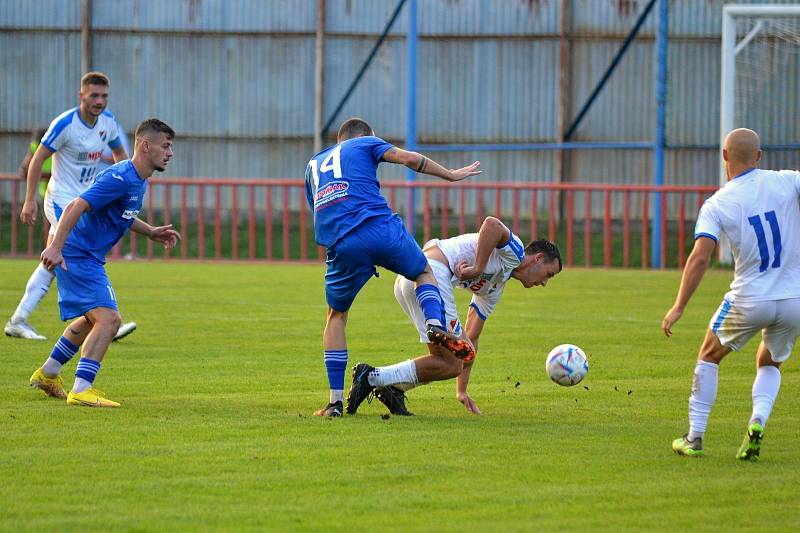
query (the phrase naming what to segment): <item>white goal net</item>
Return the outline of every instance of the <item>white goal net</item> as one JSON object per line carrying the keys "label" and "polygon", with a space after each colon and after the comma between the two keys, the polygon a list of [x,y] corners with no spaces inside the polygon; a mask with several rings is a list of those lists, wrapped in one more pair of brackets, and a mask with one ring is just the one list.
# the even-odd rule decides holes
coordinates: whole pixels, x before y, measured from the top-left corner
{"label": "white goal net", "polygon": [[[721,62],[722,66],[720,110],[720,145],[729,131],[740,126],[756,130],[762,138],[762,144],[780,149],[800,143],[799,127],[800,121],[800,3],[794,4],[730,4],[723,7],[722,47]],[[719,259],[722,263],[730,263],[730,249],[726,242],[721,242]],[[724,166],[720,165],[720,186],[726,182]]]}

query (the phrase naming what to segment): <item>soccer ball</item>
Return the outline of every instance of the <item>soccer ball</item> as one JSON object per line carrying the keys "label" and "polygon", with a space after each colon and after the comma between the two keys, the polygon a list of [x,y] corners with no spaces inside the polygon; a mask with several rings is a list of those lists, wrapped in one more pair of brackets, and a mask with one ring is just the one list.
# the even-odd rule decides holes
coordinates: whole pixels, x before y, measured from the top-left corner
{"label": "soccer ball", "polygon": [[553,382],[563,386],[571,386],[581,382],[589,370],[587,358],[583,350],[576,346],[571,344],[562,344],[552,349],[549,353],[546,360],[546,370],[548,375]]}

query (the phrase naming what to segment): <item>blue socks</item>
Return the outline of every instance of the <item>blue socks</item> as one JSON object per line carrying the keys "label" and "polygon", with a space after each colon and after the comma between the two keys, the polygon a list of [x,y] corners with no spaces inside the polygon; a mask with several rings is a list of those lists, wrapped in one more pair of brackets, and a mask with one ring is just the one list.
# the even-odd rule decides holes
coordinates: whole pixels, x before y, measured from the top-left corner
{"label": "blue socks", "polygon": [[343,400],[344,381],[348,357],[348,351],[346,350],[324,350],[324,360],[328,376],[329,386],[331,393],[330,403]]}
{"label": "blue socks", "polygon": [[73,387],[73,392],[79,393],[91,387],[101,366],[99,362],[86,358],[82,357],[77,366],[75,376],[75,383]]}
{"label": "blue socks", "polygon": [[75,345],[62,335],[55,344],[49,357],[42,367],[43,373],[49,377],[53,377],[59,374],[62,366],[65,364],[77,353],[79,346]]}
{"label": "blue socks", "polygon": [[417,300],[421,307],[427,324],[431,324],[446,328],[446,322],[444,306],[438,287],[432,284],[422,284],[415,289]]}

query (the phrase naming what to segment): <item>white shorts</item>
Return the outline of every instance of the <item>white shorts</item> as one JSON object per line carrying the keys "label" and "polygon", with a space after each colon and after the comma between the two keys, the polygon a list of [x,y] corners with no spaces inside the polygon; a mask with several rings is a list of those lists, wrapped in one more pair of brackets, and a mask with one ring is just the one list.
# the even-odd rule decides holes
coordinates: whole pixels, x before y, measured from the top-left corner
{"label": "white shorts", "polygon": [[[402,276],[397,276],[394,286],[395,297],[419,333],[420,343],[429,343],[426,333],[426,324],[425,317],[416,297],[414,282]],[[444,302],[446,318],[448,325],[448,330],[459,336],[462,334],[462,327],[457,314],[453,289],[450,281],[452,274],[448,266],[436,260],[429,260],[428,262],[436,278],[440,294]]]}
{"label": "white shorts", "polygon": [[721,304],[710,320],[709,327],[718,337],[721,344],[735,351],[740,350],[757,332],[762,331],[762,339],[770,353],[774,362],[782,362],[788,359],[791,354],[795,341],[800,332],[800,298],[752,302],[735,302],[731,296],[726,295]]}
{"label": "white shorts", "polygon": [[57,223],[63,211],[64,206],[59,206],[52,200],[52,196],[46,193],[43,202],[43,210],[46,218],[50,224],[49,235],[51,236],[55,236]]}

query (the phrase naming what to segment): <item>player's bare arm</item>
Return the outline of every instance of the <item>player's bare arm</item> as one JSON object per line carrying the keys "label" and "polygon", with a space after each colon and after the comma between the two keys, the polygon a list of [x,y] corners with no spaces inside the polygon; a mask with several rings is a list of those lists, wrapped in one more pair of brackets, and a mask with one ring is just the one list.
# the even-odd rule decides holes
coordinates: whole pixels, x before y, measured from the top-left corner
{"label": "player's bare arm", "polygon": [[473,279],[479,276],[485,269],[492,251],[498,246],[508,241],[510,237],[510,231],[499,219],[489,216],[484,220],[480,229],[477,244],[476,256],[473,265],[466,262],[461,262],[455,265],[455,273],[458,278],[462,280],[466,280]]}
{"label": "player's bare arm", "polygon": [[20,163],[18,171],[19,178],[24,181],[27,180],[28,169],[30,165],[33,155],[30,151],[26,151],[26,155]]}
{"label": "player's bare arm", "polygon": [[428,174],[451,182],[460,181],[467,178],[481,173],[479,161],[475,161],[471,165],[458,169],[447,169],[433,160],[423,155],[416,152],[409,151],[394,147],[386,151],[383,156],[383,161],[402,165],[413,170],[418,173]]}
{"label": "player's bare arm", "polygon": [[111,149],[114,162],[115,163],[128,159],[128,155],[124,147],[121,144],[115,148]]}
{"label": "player's bare arm", "polygon": [[701,236],[697,239],[684,269],[679,290],[675,302],[665,316],[662,322],[662,329],[667,337],[672,335],[671,327],[680,319],[686,306],[700,283],[709,265],[716,244],[713,239]]}
{"label": "player's bare arm", "polygon": [[20,218],[23,223],[29,225],[33,224],[37,219],[38,206],[36,202],[36,193],[41,179],[43,162],[54,153],[42,144],[37,147],[28,167],[25,200],[20,214]]}
{"label": "player's bare arm", "polygon": [[62,255],[62,250],[67,237],[84,213],[91,210],[90,204],[82,198],[78,197],[69,203],[64,210],[57,227],[56,233],[51,242],[41,254],[41,260],[46,269],[51,271],[60,266],[67,271],[67,266]]}
{"label": "player's bare arm", "polygon": [[162,243],[165,248],[173,248],[181,238],[181,235],[175,230],[171,224],[163,226],[152,226],[140,219],[136,218],[131,226],[131,230],[139,234],[143,235],[156,242]]}
{"label": "player's bare arm", "polygon": [[[467,389],[472,368],[474,363],[474,359],[468,362],[464,362],[462,372],[456,377],[456,397],[461,404],[470,412],[474,414],[482,414],[480,409],[468,393]],[[485,322],[471,306],[467,313],[465,333],[472,343],[476,356],[478,349],[478,340],[484,326]]]}

